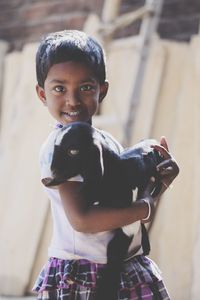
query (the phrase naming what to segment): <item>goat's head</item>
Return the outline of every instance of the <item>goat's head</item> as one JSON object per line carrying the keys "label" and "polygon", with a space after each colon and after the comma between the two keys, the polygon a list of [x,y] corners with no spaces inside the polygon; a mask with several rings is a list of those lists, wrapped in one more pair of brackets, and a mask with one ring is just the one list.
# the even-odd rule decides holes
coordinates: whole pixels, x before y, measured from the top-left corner
{"label": "goat's head", "polygon": [[68,179],[77,175],[81,175],[86,183],[88,181],[92,182],[96,182],[102,178],[104,169],[103,164],[103,154],[101,142],[95,138],[96,133],[94,129],[88,124],[83,122],[75,122],[63,127],[56,138],[53,155],[51,167],[53,178],[48,181],[47,186],[57,185],[64,182]]}

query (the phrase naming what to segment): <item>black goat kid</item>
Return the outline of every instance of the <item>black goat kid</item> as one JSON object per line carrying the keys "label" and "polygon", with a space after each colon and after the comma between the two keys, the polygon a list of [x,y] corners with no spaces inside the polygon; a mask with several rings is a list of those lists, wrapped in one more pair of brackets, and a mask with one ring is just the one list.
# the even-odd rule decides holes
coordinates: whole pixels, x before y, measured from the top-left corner
{"label": "black goat kid", "polygon": [[[106,143],[102,135],[89,124],[81,122],[75,122],[63,127],[56,139],[51,168],[53,177],[44,183],[48,186],[57,185],[64,182],[68,179],[79,174],[83,177],[84,181],[82,191],[84,193],[89,205],[94,205],[94,200],[99,205],[105,207],[123,208],[131,205],[132,201],[132,191],[138,187],[138,193],[144,190],[152,175],[156,178],[157,187],[154,191],[154,194],[158,192],[161,185],[156,168],[156,166],[162,159],[158,152],[152,149],[150,145],[155,144],[155,140],[144,140],[133,147],[126,150],[119,155],[112,151]],[[116,300],[120,279],[120,273],[123,260],[126,256],[128,248],[134,236],[127,236],[120,227],[116,232],[113,238],[109,243],[107,251],[107,257],[108,261],[97,286],[97,300]],[[142,223],[142,244],[144,254],[148,254],[150,250],[148,237],[145,226]]]}

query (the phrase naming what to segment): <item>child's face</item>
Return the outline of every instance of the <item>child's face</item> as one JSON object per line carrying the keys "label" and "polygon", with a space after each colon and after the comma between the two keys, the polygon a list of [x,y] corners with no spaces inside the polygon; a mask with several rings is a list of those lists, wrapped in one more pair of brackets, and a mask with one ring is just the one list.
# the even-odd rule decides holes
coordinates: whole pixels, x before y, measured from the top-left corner
{"label": "child's face", "polygon": [[36,90],[41,101],[47,106],[50,113],[57,121],[64,125],[71,122],[79,121],[88,122],[97,110],[99,104],[106,95],[108,87],[108,83],[100,84],[89,67],[85,64],[78,62],[69,61],[69,62],[54,64],[50,69],[44,84],[44,89],[37,85]]}

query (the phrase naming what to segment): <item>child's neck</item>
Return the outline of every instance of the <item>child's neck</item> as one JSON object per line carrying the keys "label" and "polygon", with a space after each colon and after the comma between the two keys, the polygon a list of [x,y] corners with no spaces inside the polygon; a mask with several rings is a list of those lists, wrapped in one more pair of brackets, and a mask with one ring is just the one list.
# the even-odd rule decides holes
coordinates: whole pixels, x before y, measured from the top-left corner
{"label": "child's neck", "polygon": [[[56,130],[58,128],[62,128],[64,125],[58,122],[57,122],[55,126]],[[89,119],[86,123],[90,124],[92,127],[92,119]],[[67,124],[66,123],[66,125],[67,125]]]}

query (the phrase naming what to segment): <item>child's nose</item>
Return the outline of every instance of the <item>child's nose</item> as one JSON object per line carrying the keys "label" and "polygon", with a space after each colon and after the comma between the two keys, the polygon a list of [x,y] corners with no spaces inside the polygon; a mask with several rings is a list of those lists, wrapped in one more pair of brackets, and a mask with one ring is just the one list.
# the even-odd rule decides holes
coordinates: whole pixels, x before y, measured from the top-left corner
{"label": "child's nose", "polygon": [[68,92],[66,96],[66,100],[65,98],[66,104],[67,104],[71,106],[75,106],[80,104],[80,100],[79,95],[77,91],[70,91],[72,92]]}

